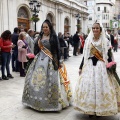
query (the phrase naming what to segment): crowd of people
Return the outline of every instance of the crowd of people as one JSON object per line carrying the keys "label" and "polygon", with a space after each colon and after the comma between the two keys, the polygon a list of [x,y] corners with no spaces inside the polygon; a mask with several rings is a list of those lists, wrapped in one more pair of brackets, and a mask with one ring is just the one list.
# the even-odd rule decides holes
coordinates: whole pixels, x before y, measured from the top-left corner
{"label": "crowd of people", "polygon": [[[1,57],[1,66],[2,76],[0,79],[7,80],[11,79],[9,78],[14,78],[11,73],[10,70],[10,61],[12,64],[12,71],[15,72],[20,72],[20,75],[21,77],[25,77],[26,73],[26,69],[25,69],[27,65],[28,61],[26,55],[28,53],[36,54],[36,50],[34,50],[35,46],[36,46],[35,43],[38,38],[39,34],[39,32],[34,32],[34,30],[30,29],[28,31],[23,29],[20,30],[17,26],[16,28],[15,26],[13,34],[11,31],[7,30],[2,33],[0,39]],[[78,31],[73,37],[69,32],[64,33],[64,36],[60,31],[57,36],[59,41],[60,47],[60,53],[61,57],[63,60],[67,60],[70,56],[71,57],[69,54],[70,49],[73,50],[70,48],[74,47],[73,54],[73,55],[77,56],[78,54],[82,54],[82,52],[84,44],[85,36],[84,34],[78,35]],[[7,72],[6,74],[5,72],[5,68]]]}
{"label": "crowd of people", "polygon": [[76,32],[73,36],[69,34],[71,33],[68,32],[64,33],[64,36],[60,31],[58,34],[59,44],[60,42],[61,55],[64,60],[66,60],[70,57],[72,57],[69,55],[69,51],[72,50],[72,46],[73,48],[73,56],[76,56],[82,54],[83,52],[84,43],[87,36],[88,35],[83,34],[85,33],[80,33],[80,35],[78,31],[76,31]]}
{"label": "crowd of people", "polygon": [[[9,80],[10,78],[14,78],[11,73],[10,70],[10,61],[12,65],[12,71],[15,72],[20,72],[20,76],[23,77],[25,77],[25,68],[27,64],[28,59],[27,61],[26,54],[29,53],[34,53],[34,44],[36,39],[35,35],[39,33],[36,32],[35,34],[34,30],[30,29],[26,32],[24,29],[24,31],[19,29],[20,28],[16,27],[15,26],[13,34],[12,32],[11,34],[11,31],[7,30],[2,33],[0,37],[0,41],[1,55],[0,54],[1,66],[2,75],[1,79],[5,80]],[[5,73],[5,68],[6,70],[7,73]]]}
{"label": "crowd of people", "polygon": [[[1,55],[1,62],[2,80],[8,80],[13,77],[10,70],[10,62],[12,56],[12,71],[20,72],[20,76],[25,78],[25,82],[22,99],[22,102],[24,105],[39,111],[59,111],[71,105],[73,105],[75,109],[81,112],[81,113],[88,114],[90,118],[94,116],[109,116],[117,114],[120,110],[120,80],[118,76],[116,77],[117,73],[115,68],[111,73],[110,69],[107,69],[106,65],[114,61],[112,50],[117,52],[117,50],[119,43],[119,35],[112,36],[111,30],[107,29],[107,34],[104,29],[100,23],[96,22],[94,23],[90,32],[88,36],[84,35],[83,33],[79,34],[78,31],[72,36],[69,32],[64,33],[64,36],[60,31],[57,35],[50,21],[46,19],[42,24],[40,33],[36,34],[31,28],[27,32],[21,31],[16,27],[13,34],[8,30],[4,31],[1,35],[0,41]],[[79,68],[79,78],[76,85],[74,94],[75,92],[74,98],[71,91],[71,87],[64,61],[71,57],[69,53],[71,47],[73,47],[73,57],[83,53],[83,58]],[[26,73],[26,68],[28,61],[27,57],[25,56],[29,53],[36,55],[28,68]],[[4,72],[6,68],[7,73]]]}

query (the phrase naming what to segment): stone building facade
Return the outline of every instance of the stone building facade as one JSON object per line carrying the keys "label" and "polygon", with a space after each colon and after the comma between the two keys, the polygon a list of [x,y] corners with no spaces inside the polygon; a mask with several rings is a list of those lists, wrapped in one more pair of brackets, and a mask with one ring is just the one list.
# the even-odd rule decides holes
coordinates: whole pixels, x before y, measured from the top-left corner
{"label": "stone building facade", "polygon": [[[85,4],[88,8],[88,14],[89,12],[88,21],[88,25],[87,23],[88,29],[92,29],[91,28],[93,24],[96,20],[100,21],[103,25],[103,27],[107,29],[107,28],[111,28],[114,27],[110,24],[112,24],[111,21],[113,21],[115,16],[115,12],[117,11],[118,13],[120,6],[119,8],[118,1],[120,1],[120,0],[78,0],[82,2],[81,3]],[[116,7],[115,5],[116,2]]]}
{"label": "stone building facade", "polygon": [[[78,14],[80,15],[80,19],[81,31],[79,32],[87,33],[87,25],[86,27],[87,21],[87,17],[88,15],[86,6],[80,3],[75,0],[36,0],[39,1],[41,4],[40,10],[38,14],[38,15],[40,19],[37,23],[36,26],[37,31],[40,31],[42,22],[47,18],[48,19],[51,21],[57,33],[60,32],[64,33],[65,32],[69,32],[72,34],[74,34],[76,32],[77,28],[77,23],[76,14]],[[0,34],[5,30],[9,29],[12,33],[15,26],[16,28],[17,26],[24,29],[30,29],[28,28],[34,29],[34,22],[30,21],[30,17],[31,18],[33,13],[31,12],[29,4],[30,0],[0,0]]]}

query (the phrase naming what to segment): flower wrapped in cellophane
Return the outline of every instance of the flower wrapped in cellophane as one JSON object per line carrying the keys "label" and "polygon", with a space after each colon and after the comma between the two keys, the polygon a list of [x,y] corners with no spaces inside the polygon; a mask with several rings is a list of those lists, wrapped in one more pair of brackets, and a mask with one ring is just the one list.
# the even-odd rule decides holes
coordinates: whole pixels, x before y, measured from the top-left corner
{"label": "flower wrapped in cellophane", "polygon": [[26,73],[28,69],[33,60],[34,60],[35,56],[34,54],[30,53],[26,54],[26,56],[28,61],[26,67]]}
{"label": "flower wrapped in cellophane", "polygon": [[106,65],[107,69],[111,71],[112,70],[116,70],[116,62],[112,61],[113,62],[110,62]]}
{"label": "flower wrapped in cellophane", "polygon": [[120,80],[118,75],[116,71],[116,62],[112,61],[113,62],[109,62],[106,66],[106,67],[108,71],[108,73],[113,74],[120,86]]}
{"label": "flower wrapped in cellophane", "polygon": [[29,53],[26,55],[28,60],[30,59],[34,59],[35,55],[31,53]]}

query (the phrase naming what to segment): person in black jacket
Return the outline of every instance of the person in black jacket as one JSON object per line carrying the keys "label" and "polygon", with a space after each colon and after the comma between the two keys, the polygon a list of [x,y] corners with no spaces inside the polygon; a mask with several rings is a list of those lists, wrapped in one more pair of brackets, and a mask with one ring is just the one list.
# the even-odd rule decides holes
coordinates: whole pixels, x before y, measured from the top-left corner
{"label": "person in black jacket", "polygon": [[59,32],[58,35],[59,42],[60,44],[60,48],[61,52],[60,52],[63,59],[65,58],[64,53],[65,51],[63,50],[67,47],[65,41],[61,32]]}
{"label": "person in black jacket", "polygon": [[114,36],[111,34],[111,30],[109,29],[107,29],[108,36],[107,37],[110,42],[111,40],[111,44],[113,48],[114,46]]}
{"label": "person in black jacket", "polygon": [[74,45],[73,55],[77,56],[77,52],[79,45],[80,39],[78,35],[78,32],[76,32],[76,33],[73,37],[73,47]]}
{"label": "person in black jacket", "polygon": [[15,27],[14,29],[14,33],[13,33],[11,38],[13,43],[15,46],[16,47],[12,48],[12,71],[14,71],[18,72],[19,71],[19,67],[18,54],[18,48],[17,44],[20,31],[18,27]]}

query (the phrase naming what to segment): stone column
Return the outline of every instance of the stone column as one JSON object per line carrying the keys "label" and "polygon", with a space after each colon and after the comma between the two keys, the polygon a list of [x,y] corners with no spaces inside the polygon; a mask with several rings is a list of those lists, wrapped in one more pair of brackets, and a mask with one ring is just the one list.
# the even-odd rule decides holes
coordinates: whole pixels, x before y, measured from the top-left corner
{"label": "stone column", "polygon": [[70,31],[69,29],[71,35],[73,31],[72,32],[73,28],[73,24],[74,26],[73,21],[73,15],[71,11],[70,14]]}
{"label": "stone column", "polygon": [[4,24],[3,17],[4,19],[3,12],[3,0],[1,0],[0,3],[0,36],[1,34],[4,30]]}
{"label": "stone column", "polygon": [[8,2],[8,9],[7,7],[8,11],[8,28],[12,33],[14,28],[14,27],[18,27],[17,22],[17,11],[18,13],[17,8],[17,0],[7,0]]}
{"label": "stone column", "polygon": [[58,9],[58,19],[59,17],[58,22],[58,32],[63,32],[61,30],[62,22],[61,18],[62,10],[63,9]]}
{"label": "stone column", "polygon": [[[4,21],[3,25],[4,27],[3,28],[4,30],[8,30],[9,28],[9,21],[8,23],[9,19],[9,12],[8,8],[9,4],[8,6],[8,0],[3,0],[2,5],[2,9],[3,21]],[[13,14],[14,14],[14,13],[13,12]]]}

